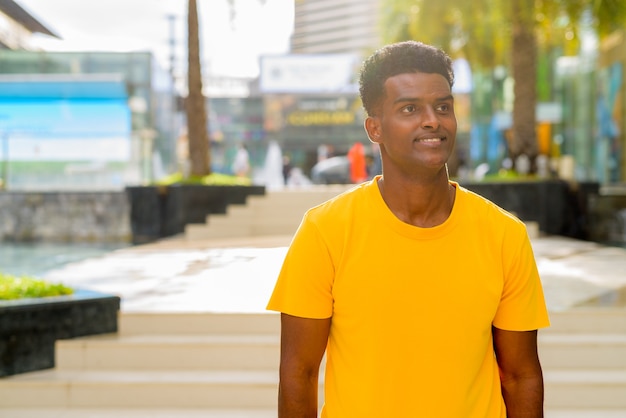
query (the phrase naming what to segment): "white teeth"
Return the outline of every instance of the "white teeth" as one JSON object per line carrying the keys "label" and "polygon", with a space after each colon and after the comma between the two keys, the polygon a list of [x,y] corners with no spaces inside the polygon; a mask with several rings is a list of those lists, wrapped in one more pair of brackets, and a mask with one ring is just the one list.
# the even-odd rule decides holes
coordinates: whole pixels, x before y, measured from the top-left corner
{"label": "white teeth", "polygon": [[422,139],[419,141],[424,142],[436,142],[441,141],[441,138],[428,138],[426,139]]}

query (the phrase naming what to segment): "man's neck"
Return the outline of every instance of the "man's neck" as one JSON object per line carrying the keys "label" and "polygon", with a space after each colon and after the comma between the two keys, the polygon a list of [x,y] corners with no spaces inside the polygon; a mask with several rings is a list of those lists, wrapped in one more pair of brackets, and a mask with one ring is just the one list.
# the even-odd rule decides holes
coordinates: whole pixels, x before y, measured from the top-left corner
{"label": "man's neck", "polygon": [[384,201],[397,218],[406,223],[423,228],[433,227],[444,223],[449,217],[453,207],[456,193],[456,188],[449,183],[447,171],[431,179],[403,180],[383,176],[378,181],[378,186]]}

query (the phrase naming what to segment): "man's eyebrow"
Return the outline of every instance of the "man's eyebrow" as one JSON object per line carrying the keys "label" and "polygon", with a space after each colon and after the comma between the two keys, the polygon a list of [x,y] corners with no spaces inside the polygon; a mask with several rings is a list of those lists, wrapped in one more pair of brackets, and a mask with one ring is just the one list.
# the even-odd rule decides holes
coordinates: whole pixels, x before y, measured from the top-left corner
{"label": "man's eyebrow", "polygon": [[[425,100],[423,98],[415,97],[400,97],[394,101],[395,104],[399,103],[410,102],[420,102]],[[445,97],[436,98],[435,101],[438,102],[452,101],[454,100],[454,96],[450,94],[451,95],[443,96]]]}

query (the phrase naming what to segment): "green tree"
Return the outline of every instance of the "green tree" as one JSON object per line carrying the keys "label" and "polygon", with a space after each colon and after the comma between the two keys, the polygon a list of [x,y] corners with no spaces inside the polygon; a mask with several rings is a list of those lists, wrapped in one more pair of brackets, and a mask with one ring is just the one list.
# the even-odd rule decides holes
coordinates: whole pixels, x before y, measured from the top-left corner
{"label": "green tree", "polygon": [[537,59],[539,51],[558,46],[566,53],[576,53],[578,44],[578,31],[583,14],[588,14],[591,25],[601,37],[621,27],[626,19],[626,3],[621,0],[475,0],[468,2],[457,0],[438,0],[434,2],[422,0],[381,0],[383,12],[381,26],[388,29],[382,31],[385,43],[413,39],[434,44],[443,48],[454,57],[466,57],[475,67],[487,69],[499,64],[510,67],[514,82],[514,95],[511,158],[526,153],[533,161],[538,153],[535,110],[537,101]]}
{"label": "green tree", "polygon": [[185,105],[187,124],[188,146],[191,176],[204,176],[211,173],[211,154],[207,118],[206,101],[202,91],[202,73],[200,57],[199,27],[197,5],[196,0],[188,0],[188,71],[187,76],[188,80],[188,93]]}

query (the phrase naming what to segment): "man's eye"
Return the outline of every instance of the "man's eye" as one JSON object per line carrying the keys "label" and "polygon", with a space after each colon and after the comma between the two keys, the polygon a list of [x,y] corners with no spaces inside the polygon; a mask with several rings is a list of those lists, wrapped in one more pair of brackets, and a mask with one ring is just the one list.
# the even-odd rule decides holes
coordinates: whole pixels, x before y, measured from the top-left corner
{"label": "man's eye", "polygon": [[439,111],[445,112],[449,110],[450,107],[446,104],[444,104],[437,107],[438,112]]}
{"label": "man's eye", "polygon": [[408,105],[403,108],[403,112],[408,113],[414,112],[416,108],[415,107],[414,105]]}

